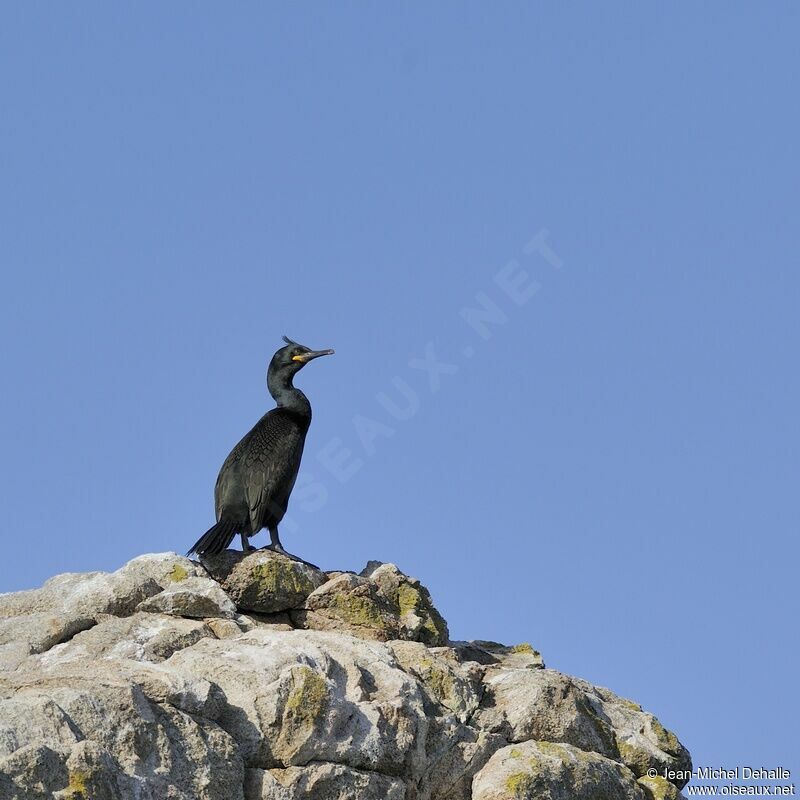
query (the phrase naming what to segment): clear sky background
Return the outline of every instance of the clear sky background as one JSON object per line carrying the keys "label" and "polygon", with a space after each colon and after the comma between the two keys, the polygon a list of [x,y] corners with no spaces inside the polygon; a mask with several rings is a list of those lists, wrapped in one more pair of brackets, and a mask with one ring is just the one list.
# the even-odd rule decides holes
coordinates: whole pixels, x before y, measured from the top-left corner
{"label": "clear sky background", "polygon": [[634,698],[676,730],[699,766],[786,766],[797,776],[797,605],[799,436],[798,105],[797,4],[733,4],[240,4],[6,3],[0,13],[0,184],[3,552],[0,591],[32,587],[59,571],[111,570],[144,551],[186,550],[213,521],[213,481],[228,450],[272,404],[265,387],[265,367],[284,333],[314,348],[335,347],[336,355],[307,366],[298,380],[315,411],[300,479],[281,533],[287,548],[327,568],[360,569],[368,559],[391,561],[428,584],[455,637],[531,642],[552,666]]}

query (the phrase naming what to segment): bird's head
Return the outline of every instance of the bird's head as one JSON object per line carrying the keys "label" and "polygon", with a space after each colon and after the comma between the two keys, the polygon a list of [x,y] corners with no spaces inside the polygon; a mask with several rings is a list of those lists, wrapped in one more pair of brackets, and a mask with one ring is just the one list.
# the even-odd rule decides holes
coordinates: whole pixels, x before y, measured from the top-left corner
{"label": "bird's head", "polygon": [[285,346],[281,348],[274,354],[269,367],[269,374],[281,374],[291,376],[295,374],[310,361],[324,355],[334,354],[334,350],[328,349],[315,351],[284,336]]}

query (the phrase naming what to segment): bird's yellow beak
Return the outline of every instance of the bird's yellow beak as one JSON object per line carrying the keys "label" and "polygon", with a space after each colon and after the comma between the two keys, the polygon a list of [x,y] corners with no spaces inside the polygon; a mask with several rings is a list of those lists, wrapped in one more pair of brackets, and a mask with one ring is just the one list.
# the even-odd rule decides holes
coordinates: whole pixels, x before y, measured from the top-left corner
{"label": "bird's yellow beak", "polygon": [[311,351],[293,356],[292,360],[302,363],[306,363],[311,360],[324,355],[334,354],[334,349],[325,349],[327,350]]}

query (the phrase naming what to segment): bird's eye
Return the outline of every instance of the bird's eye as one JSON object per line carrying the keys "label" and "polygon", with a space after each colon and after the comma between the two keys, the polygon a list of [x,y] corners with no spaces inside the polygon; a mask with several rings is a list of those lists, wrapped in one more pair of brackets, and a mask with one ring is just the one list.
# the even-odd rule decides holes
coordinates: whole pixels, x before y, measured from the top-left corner
{"label": "bird's eye", "polygon": [[290,356],[291,360],[300,362],[304,362],[306,360],[302,357],[307,353],[311,351],[307,348],[302,347],[298,347],[290,351]]}

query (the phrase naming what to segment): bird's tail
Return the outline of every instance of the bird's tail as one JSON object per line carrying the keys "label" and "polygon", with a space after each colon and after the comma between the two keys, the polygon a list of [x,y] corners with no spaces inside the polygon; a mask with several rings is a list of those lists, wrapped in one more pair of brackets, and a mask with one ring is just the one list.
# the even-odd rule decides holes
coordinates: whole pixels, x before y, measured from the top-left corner
{"label": "bird's tail", "polygon": [[222,520],[207,531],[192,547],[188,552],[186,556],[196,553],[201,556],[206,555],[215,555],[220,553],[227,548],[233,539],[237,531],[237,524],[228,521]]}

